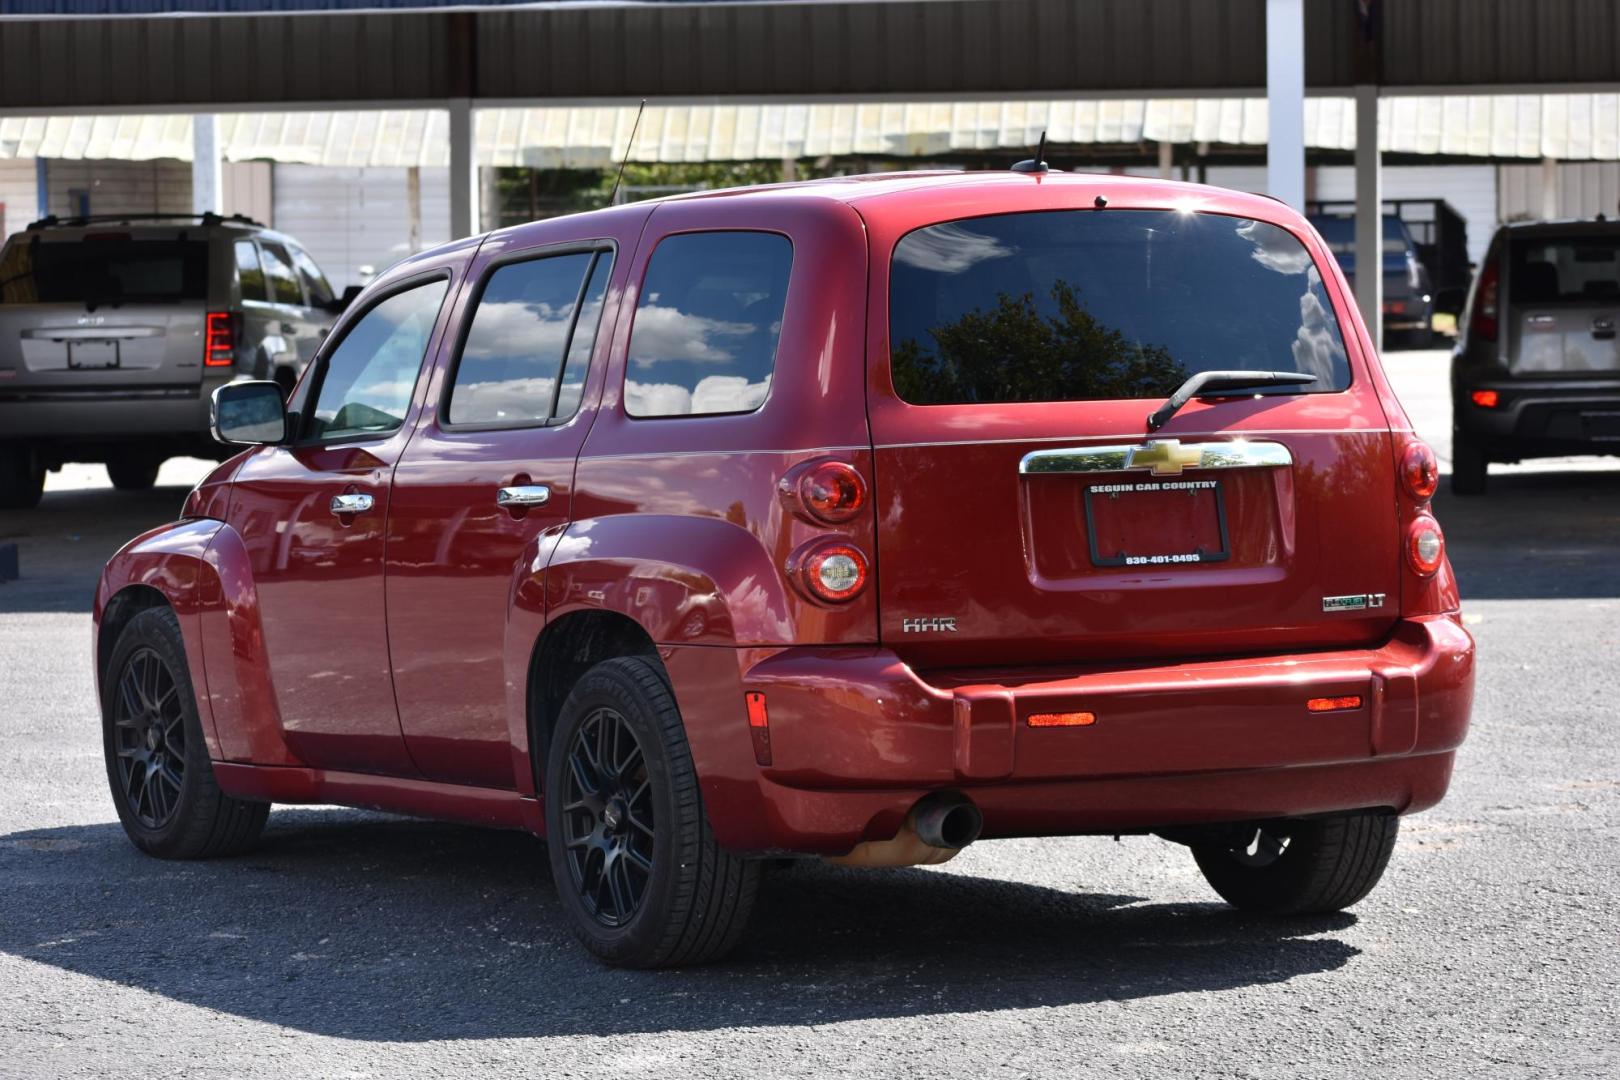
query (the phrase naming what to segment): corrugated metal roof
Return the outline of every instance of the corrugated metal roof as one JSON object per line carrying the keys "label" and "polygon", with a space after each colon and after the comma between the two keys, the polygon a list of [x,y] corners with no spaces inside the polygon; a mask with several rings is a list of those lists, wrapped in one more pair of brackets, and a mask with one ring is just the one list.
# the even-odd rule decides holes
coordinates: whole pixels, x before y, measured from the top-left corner
{"label": "corrugated metal roof", "polygon": [[[1050,144],[1129,144],[1145,141],[1263,145],[1267,134],[1267,108],[1264,99],[1202,99],[714,105],[651,105],[647,109],[631,160],[652,163],[754,160],[850,155],[907,157],[1031,147],[1045,130]],[[1416,154],[1573,160],[1620,160],[1620,94],[1388,98],[1380,103],[1383,150]],[[338,166],[446,165],[448,118],[442,109],[224,114],[217,121],[226,160],[268,160]],[[482,165],[604,168],[622,157],[636,113],[631,107],[486,108],[477,112],[477,158]],[[0,157],[190,159],[192,149],[191,118],[183,115],[0,118]],[[1308,147],[1353,150],[1355,105],[1351,99],[1310,98],[1304,107]]]}

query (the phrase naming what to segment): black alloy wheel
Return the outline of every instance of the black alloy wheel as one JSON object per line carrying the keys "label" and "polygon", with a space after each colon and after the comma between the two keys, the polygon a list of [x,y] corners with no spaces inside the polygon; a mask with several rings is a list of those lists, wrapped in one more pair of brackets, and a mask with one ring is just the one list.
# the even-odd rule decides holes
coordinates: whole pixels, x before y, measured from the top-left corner
{"label": "black alloy wheel", "polygon": [[177,681],[161,657],[150,646],[136,650],[125,662],[115,694],[113,719],[118,771],[126,804],[137,823],[148,829],[159,830],[174,817],[183,790],[186,761],[186,734]]}
{"label": "black alloy wheel", "polygon": [[572,932],[593,955],[606,963],[637,968],[681,966],[712,961],[728,953],[741,938],[757,893],[761,863],[721,849],[708,820],[685,726],[666,673],[656,655],[609,658],[594,665],[571,687],[549,736],[542,783],[547,853],[558,898]]}
{"label": "black alloy wheel", "polygon": [[103,740],[107,776],[120,821],[133,844],[149,854],[166,858],[188,859],[233,854],[253,847],[268,817],[268,803],[233,798],[219,789],[203,734],[178,619],[170,608],[157,606],[136,613],[122,629],[101,673]]}
{"label": "black alloy wheel", "polygon": [[618,711],[604,706],[593,711],[576,730],[568,752],[568,767],[562,805],[562,828],[571,877],[586,910],[605,927],[620,927],[628,923],[640,906],[654,871],[656,815],[651,781],[642,748],[630,726]]}

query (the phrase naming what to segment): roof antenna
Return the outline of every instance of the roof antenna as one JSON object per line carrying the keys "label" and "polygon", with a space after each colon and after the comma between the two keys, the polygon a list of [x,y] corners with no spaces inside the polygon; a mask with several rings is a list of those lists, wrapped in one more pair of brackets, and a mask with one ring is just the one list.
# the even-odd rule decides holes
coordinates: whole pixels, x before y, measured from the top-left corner
{"label": "roof antenna", "polygon": [[1049,168],[1044,159],[1044,151],[1046,140],[1046,130],[1042,131],[1034,159],[1022,160],[1014,164],[1011,168],[1013,172],[1039,174],[1048,172]]}
{"label": "roof antenna", "polygon": [[620,186],[625,168],[632,150],[635,137],[639,128],[639,123],[646,105],[646,99],[642,99],[627,144],[625,154],[620,164],[612,190],[610,194],[609,205],[615,205],[616,196]]}

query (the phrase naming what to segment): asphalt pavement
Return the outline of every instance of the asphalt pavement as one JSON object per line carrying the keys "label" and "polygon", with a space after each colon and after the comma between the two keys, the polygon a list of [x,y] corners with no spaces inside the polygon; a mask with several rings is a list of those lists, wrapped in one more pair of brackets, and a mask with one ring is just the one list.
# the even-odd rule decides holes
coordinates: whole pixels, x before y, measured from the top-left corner
{"label": "asphalt pavement", "polygon": [[[808,863],[769,877],[744,948],[717,967],[655,974],[606,970],[585,957],[563,925],[539,842],[529,837],[338,809],[278,808],[255,854],[211,863],[166,863],[141,856],[124,840],[107,793],[91,674],[88,608],[99,564],[129,536],[172,517],[203,464],[171,462],[152,494],[118,494],[90,467],[54,475],[38,511],[0,514],[0,541],[21,544],[23,580],[0,585],[0,1077],[829,1076],[1602,1077],[1620,1072],[1620,463],[1553,461],[1497,471],[1485,499],[1436,498],[1480,653],[1476,713],[1447,801],[1407,821],[1383,884],[1348,914],[1280,923],[1240,916],[1218,903],[1183,848],[1151,838],[985,841],[942,868],[850,872]],[[1447,458],[1445,355],[1396,353],[1385,360],[1419,428]]]}

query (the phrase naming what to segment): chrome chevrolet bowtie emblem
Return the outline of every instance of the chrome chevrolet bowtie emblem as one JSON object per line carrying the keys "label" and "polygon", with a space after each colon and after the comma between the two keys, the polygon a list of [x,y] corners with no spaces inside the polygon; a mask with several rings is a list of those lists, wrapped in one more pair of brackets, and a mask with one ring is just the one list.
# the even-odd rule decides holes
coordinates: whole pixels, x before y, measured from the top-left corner
{"label": "chrome chevrolet bowtie emblem", "polygon": [[1153,476],[1179,475],[1185,468],[1200,466],[1204,451],[1199,447],[1183,447],[1178,439],[1148,441],[1144,446],[1131,448],[1126,468],[1150,468]]}

